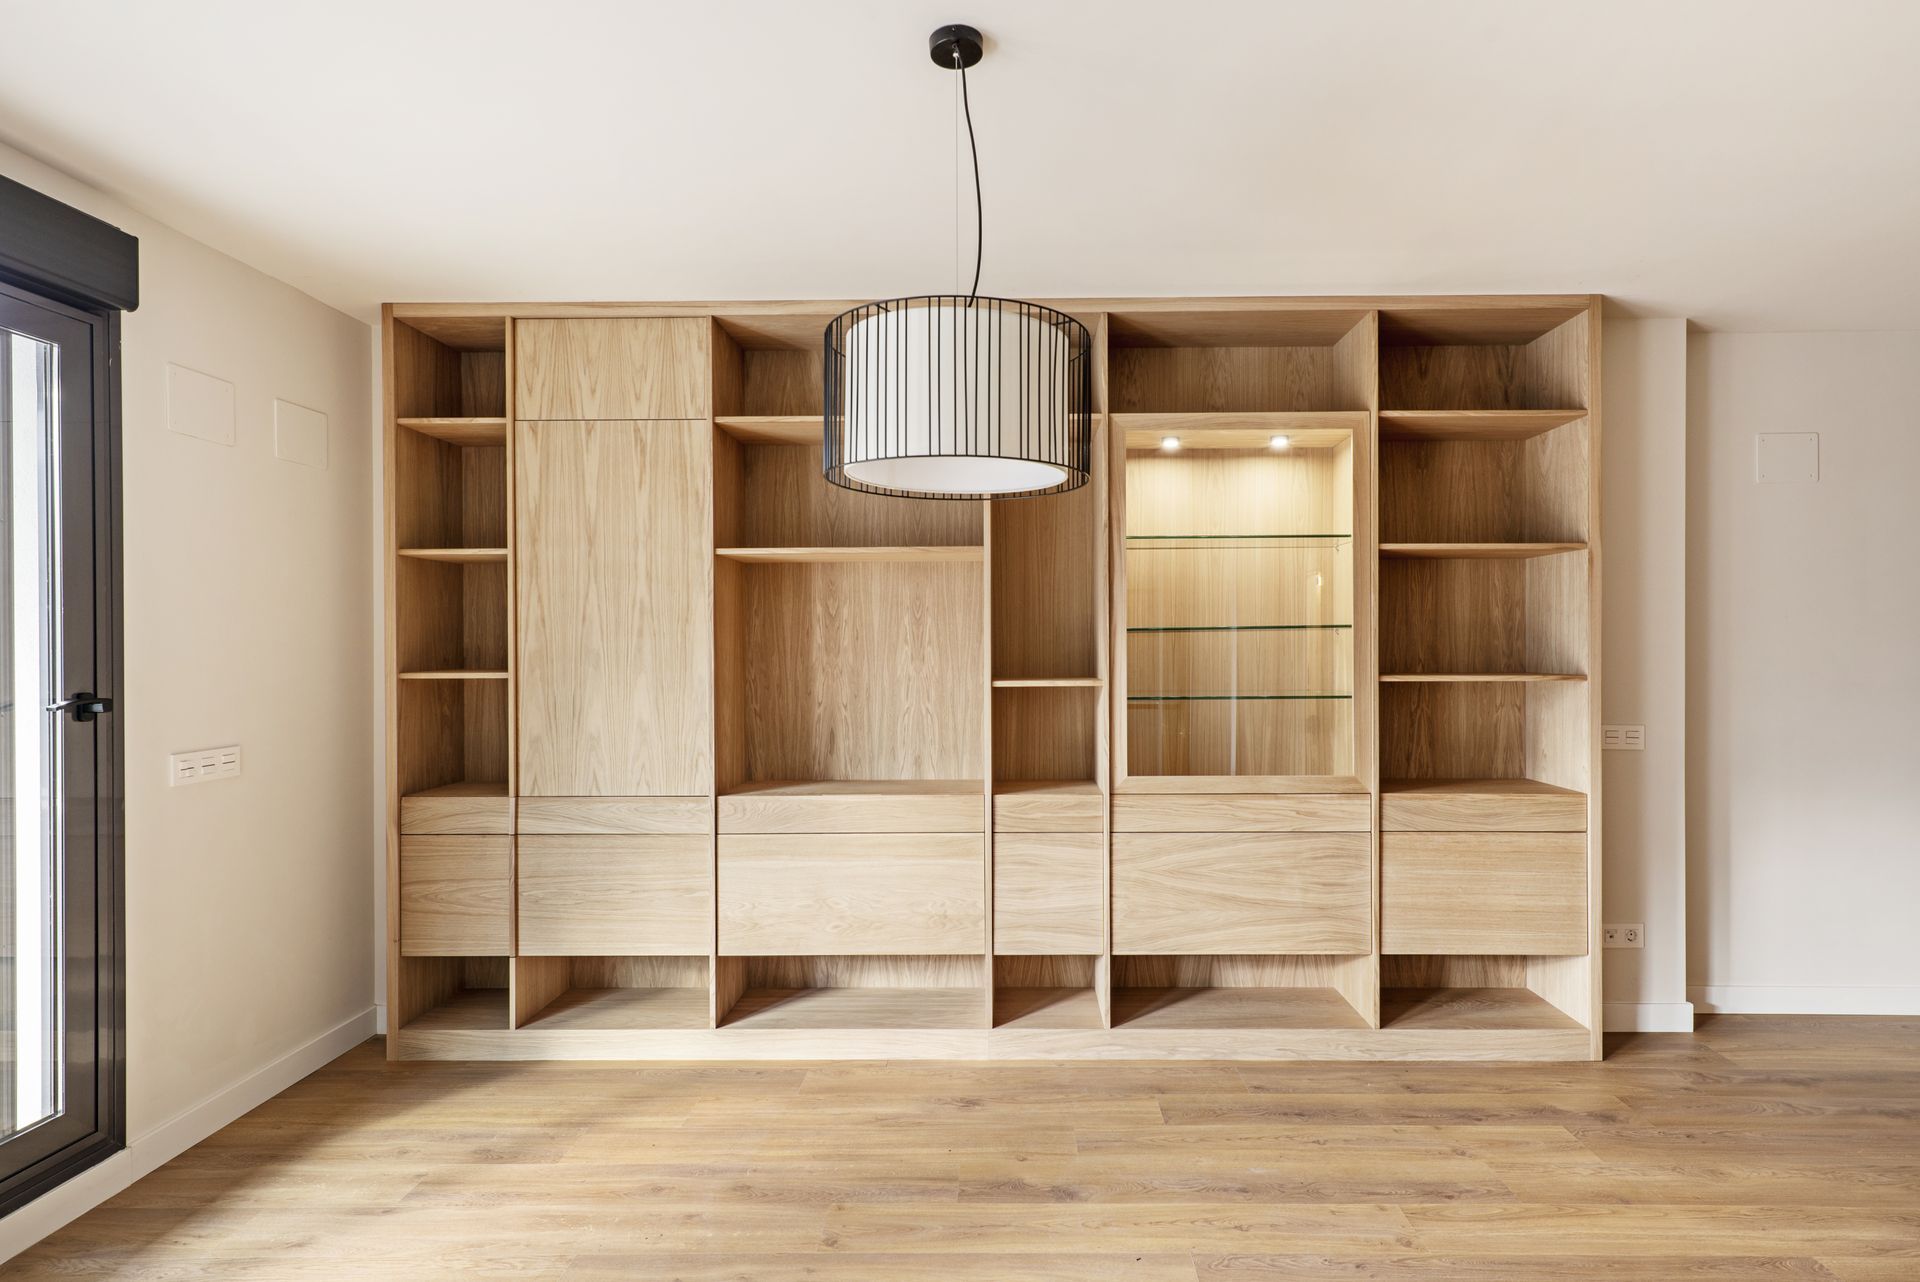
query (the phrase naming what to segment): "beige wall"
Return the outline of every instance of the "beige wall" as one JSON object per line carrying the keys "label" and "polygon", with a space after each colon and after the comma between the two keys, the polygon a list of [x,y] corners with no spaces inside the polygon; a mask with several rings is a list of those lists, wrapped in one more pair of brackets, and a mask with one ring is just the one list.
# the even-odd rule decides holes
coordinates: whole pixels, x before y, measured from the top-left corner
{"label": "beige wall", "polygon": [[[1920,954],[1912,947],[1914,907],[1920,900],[1920,442],[1920,333],[1695,334],[1689,350],[1689,697],[1690,985],[1702,1009],[1920,1014]],[[1755,433],[1819,433],[1821,478],[1811,485],[1755,482]]]}
{"label": "beige wall", "polygon": [[1610,949],[1603,958],[1609,1028],[1677,1031],[1691,1027],[1686,1001],[1685,832],[1686,654],[1686,321],[1676,320],[1607,320],[1603,333],[1603,717],[1606,722],[1645,725],[1646,749],[1603,753],[1604,921],[1646,926],[1644,950]]}
{"label": "beige wall", "polygon": [[[133,1141],[345,1023],[367,1016],[373,998],[373,887],[367,848],[374,827],[372,494],[369,327],[14,152],[0,147],[0,172],[125,228],[140,238],[142,303],[124,324],[125,674],[118,705],[126,746],[128,1014],[128,1132]],[[225,447],[167,431],[167,365],[173,361],[235,384],[236,444]],[[277,396],[328,415],[329,466],[315,469],[275,459],[272,404]],[[243,746],[242,777],[184,788],[167,786],[167,752],[232,743]]]}

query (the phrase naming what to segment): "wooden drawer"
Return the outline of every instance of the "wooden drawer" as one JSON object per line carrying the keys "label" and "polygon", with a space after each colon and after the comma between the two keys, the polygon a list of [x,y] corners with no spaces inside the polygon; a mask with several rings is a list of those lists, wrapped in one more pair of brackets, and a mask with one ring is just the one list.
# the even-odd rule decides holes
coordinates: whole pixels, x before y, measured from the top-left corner
{"label": "wooden drawer", "polygon": [[518,843],[519,954],[524,955],[664,955],[707,954],[711,937],[711,877],[708,839],[703,836],[643,835],[521,836]]}
{"label": "wooden drawer", "polygon": [[1012,955],[1087,954],[1105,952],[1103,911],[1105,838],[1097,833],[1012,833],[996,836],[994,847],[994,924],[995,952]]}
{"label": "wooden drawer", "polygon": [[996,832],[1050,832],[1101,833],[1105,827],[1105,799],[1092,784],[1083,789],[1067,790],[1057,785],[1025,785],[1013,783],[998,785],[994,801],[994,825]]}
{"label": "wooden drawer", "polygon": [[503,836],[406,836],[400,841],[401,953],[407,956],[505,956],[511,953],[511,838]]}
{"label": "wooden drawer", "polygon": [[523,797],[519,799],[518,830],[520,834],[568,835],[573,834],[656,834],[707,835],[711,812],[709,798],[701,796],[686,797]]}
{"label": "wooden drawer", "polygon": [[1391,954],[1579,955],[1588,952],[1587,837],[1577,833],[1387,833],[1382,844],[1382,951]]}
{"label": "wooden drawer", "polygon": [[1113,828],[1115,832],[1369,832],[1371,828],[1370,799],[1367,794],[1163,794],[1135,793],[1115,796],[1113,803]]}
{"label": "wooden drawer", "polygon": [[1587,797],[1582,793],[1528,780],[1457,780],[1390,783],[1382,792],[1382,831],[1448,831],[1579,832],[1587,830]]}
{"label": "wooden drawer", "polygon": [[983,792],[978,784],[931,792],[925,784],[877,782],[869,785],[771,784],[750,785],[718,798],[718,821],[720,833],[982,833],[985,808]]}
{"label": "wooden drawer", "polygon": [[1116,833],[1113,852],[1113,946],[1116,954],[1361,954],[1370,951],[1370,834]]}
{"label": "wooden drawer", "polygon": [[734,955],[981,954],[985,947],[983,839],[979,834],[859,834],[732,834],[719,837],[719,952]]}
{"label": "wooden drawer", "polygon": [[437,835],[511,835],[513,831],[512,804],[501,785],[451,785],[402,797],[400,801],[400,830],[402,834]]}
{"label": "wooden drawer", "polygon": [[521,420],[687,420],[707,417],[710,368],[707,352],[709,322],[704,318],[596,318],[564,320],[520,320],[515,328],[515,416]]}

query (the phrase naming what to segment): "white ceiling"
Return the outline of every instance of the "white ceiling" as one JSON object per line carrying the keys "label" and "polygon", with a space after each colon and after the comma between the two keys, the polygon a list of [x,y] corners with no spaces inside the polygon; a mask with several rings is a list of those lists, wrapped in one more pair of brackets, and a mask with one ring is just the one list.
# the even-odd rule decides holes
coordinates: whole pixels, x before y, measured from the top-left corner
{"label": "white ceiling", "polygon": [[942,0],[306,0],[163,0],[117,5],[0,0],[0,138],[345,310],[364,315],[381,300],[835,298],[947,289],[954,283],[954,78],[928,62],[925,36],[942,21],[971,21],[989,36],[988,60],[971,75],[987,202],[984,292],[1031,296],[1600,290],[1626,309],[1729,329],[1914,328],[1920,281],[1920,4],[1910,0]]}

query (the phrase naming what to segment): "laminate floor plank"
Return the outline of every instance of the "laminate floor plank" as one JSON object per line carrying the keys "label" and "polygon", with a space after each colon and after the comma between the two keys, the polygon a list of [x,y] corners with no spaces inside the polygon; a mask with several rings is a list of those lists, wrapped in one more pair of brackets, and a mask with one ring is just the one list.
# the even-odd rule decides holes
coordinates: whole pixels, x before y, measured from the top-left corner
{"label": "laminate floor plank", "polygon": [[1335,1278],[1387,1282],[1917,1282],[1920,1278],[1920,1019],[1703,1018],[1698,1035],[1611,1036],[1601,1064],[1025,1063],[387,1063],[378,1040],[360,1047],[269,1101],[0,1268],[5,1280],[432,1282],[558,1279],[562,1282],[1184,1282]]}

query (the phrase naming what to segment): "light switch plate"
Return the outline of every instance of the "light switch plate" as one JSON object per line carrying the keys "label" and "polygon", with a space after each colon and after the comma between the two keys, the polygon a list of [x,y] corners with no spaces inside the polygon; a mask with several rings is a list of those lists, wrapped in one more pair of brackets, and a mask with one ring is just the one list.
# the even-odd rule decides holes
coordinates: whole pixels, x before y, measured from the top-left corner
{"label": "light switch plate", "polygon": [[182,366],[169,363],[167,367],[167,426],[170,431],[220,445],[231,446],[235,445],[235,388],[231,382]]}
{"label": "light switch plate", "polygon": [[206,782],[216,779],[236,777],[241,773],[241,750],[237,744],[217,748],[173,753],[168,757],[169,784],[176,787]]}
{"label": "light switch plate", "polygon": [[1603,725],[1602,750],[1619,750],[1642,751],[1645,746],[1645,733],[1643,725]]}
{"label": "light switch plate", "polygon": [[1817,433],[1756,433],[1756,482],[1778,484],[1818,482],[1819,477],[1819,437]]}

